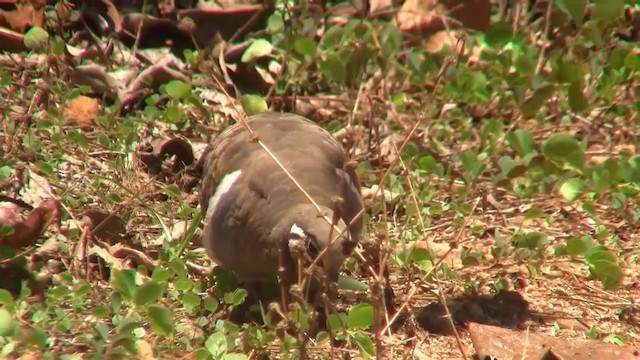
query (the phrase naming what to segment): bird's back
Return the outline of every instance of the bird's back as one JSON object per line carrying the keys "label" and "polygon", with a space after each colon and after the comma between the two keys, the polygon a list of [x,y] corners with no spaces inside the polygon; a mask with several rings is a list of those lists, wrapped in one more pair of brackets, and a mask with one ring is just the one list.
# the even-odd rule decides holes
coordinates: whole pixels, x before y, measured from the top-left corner
{"label": "bird's back", "polygon": [[[333,208],[335,196],[347,197],[353,204],[343,217],[349,222],[355,213],[361,209],[358,180],[352,170],[344,171],[345,156],[341,146],[330,134],[309,120],[294,114],[264,113],[246,119],[246,123],[252,129],[253,134],[246,129],[243,124],[236,124],[221,134],[213,144],[204,164],[203,185],[201,192],[201,208],[206,215],[203,242],[209,254],[217,263],[238,273],[245,278],[259,278],[272,275],[276,268],[279,248],[275,242],[284,241],[279,224],[294,208],[309,209],[310,202],[281,168],[256,140],[262,141],[316,203],[324,208]],[[361,220],[353,228],[361,227]]]}

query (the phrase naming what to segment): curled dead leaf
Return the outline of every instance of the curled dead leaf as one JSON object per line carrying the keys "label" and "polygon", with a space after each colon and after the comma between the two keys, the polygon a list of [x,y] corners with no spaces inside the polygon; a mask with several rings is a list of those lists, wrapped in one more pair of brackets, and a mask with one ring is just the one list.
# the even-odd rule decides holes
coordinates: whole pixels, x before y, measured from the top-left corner
{"label": "curled dead leaf", "polygon": [[163,163],[169,158],[173,159],[169,168],[167,171],[171,173],[176,173],[182,169],[192,164],[195,159],[191,145],[186,139],[176,138],[163,139],[156,142],[151,152],[144,152],[140,155],[141,159],[148,168],[150,174],[156,175],[161,173],[163,169]]}
{"label": "curled dead leaf", "polygon": [[189,84],[190,80],[180,69],[180,64],[177,59],[171,57],[153,65],[144,70],[131,82],[122,98],[122,105],[123,109],[130,109],[157,90],[161,85],[173,80],[179,80]]}
{"label": "curled dead leaf", "polygon": [[202,173],[207,155],[208,155],[212,148],[210,144],[208,144],[201,150],[200,155],[196,164],[195,167],[198,172]]}
{"label": "curled dead leaf", "polygon": [[271,9],[267,6],[241,6],[227,9],[213,9],[209,8],[205,9],[199,8],[183,10],[178,12],[178,18],[181,19],[188,17],[192,20],[191,30],[194,38],[199,47],[205,47],[210,46],[218,33],[225,40],[230,40],[233,36],[237,39],[242,39],[247,33],[264,28],[266,21],[271,13]]}
{"label": "curled dead leaf", "polygon": [[95,65],[82,65],[74,68],[71,72],[70,81],[75,84],[89,86],[94,93],[100,97],[104,96],[111,100],[115,100],[119,98],[119,94],[123,87],[115,78],[108,74],[103,67]]}
{"label": "curled dead leaf", "polygon": [[436,53],[440,51],[446,46],[450,47],[455,46],[453,40],[457,37],[450,33],[452,29],[463,27],[483,31],[490,25],[491,7],[491,0],[447,0],[442,3],[435,0],[407,0],[397,14],[396,23],[402,31],[419,36],[420,40],[424,40],[427,50],[432,53]]}
{"label": "curled dead leaf", "polygon": [[123,238],[127,231],[125,222],[121,218],[114,214],[108,213],[98,209],[89,209],[84,212],[83,217],[83,221],[89,228],[92,232],[92,234],[95,238],[113,245],[120,242]]}
{"label": "curled dead leaf", "polygon": [[156,157],[162,161],[167,158],[172,157],[174,158],[171,168],[171,172],[176,172],[192,164],[195,159],[192,147],[189,141],[185,140],[186,139],[175,137],[177,138],[166,139],[158,142],[154,147],[153,152]]}
{"label": "curled dead leaf", "polygon": [[88,26],[92,32],[101,36],[107,35],[111,33],[120,31],[122,24],[121,17],[115,5],[109,0],[94,0],[92,1],[83,1],[79,16],[74,23],[76,27],[81,26],[83,27]]}
{"label": "curled dead leaf", "polygon": [[47,1],[43,0],[34,0],[32,1],[21,1],[16,3],[14,9],[9,11],[0,9],[0,27],[5,27],[18,32],[23,33],[33,26],[37,26],[41,27],[44,23],[44,18],[45,16],[44,12]]}
{"label": "curled dead leaf", "polygon": [[448,16],[457,20],[466,28],[482,31],[486,30],[490,24],[491,13],[492,9],[491,0],[445,0],[446,6],[449,10]]}
{"label": "curled dead leaf", "polygon": [[0,234],[0,246],[9,246],[17,249],[29,246],[35,244],[39,237],[54,220],[59,219],[59,205],[56,200],[50,199],[25,214],[21,208],[14,203],[4,203],[0,204],[0,228],[4,229],[8,229],[6,235]]}
{"label": "curled dead leaf", "polygon": [[179,80],[189,84],[190,80],[181,70],[179,65],[175,59],[170,59],[166,61],[162,61],[147,68],[140,73],[127,89],[128,93],[133,93],[145,88],[149,88],[155,91],[162,85],[172,80]]}
{"label": "curled dead leaf", "polygon": [[190,48],[195,48],[191,35],[187,28],[181,26],[172,19],[160,18],[140,13],[130,13],[122,16],[122,26],[121,30],[118,34],[119,38],[128,46],[132,46],[137,41],[140,48],[148,48],[171,47],[178,50],[181,54],[181,49]]}
{"label": "curled dead leaf", "polygon": [[17,52],[26,51],[27,49],[24,43],[24,35],[6,28],[0,27],[0,52]]}

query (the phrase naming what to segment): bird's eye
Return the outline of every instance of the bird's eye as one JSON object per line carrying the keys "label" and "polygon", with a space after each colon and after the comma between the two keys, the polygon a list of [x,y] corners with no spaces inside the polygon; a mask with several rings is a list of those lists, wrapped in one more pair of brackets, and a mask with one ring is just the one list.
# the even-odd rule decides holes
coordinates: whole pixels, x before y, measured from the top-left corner
{"label": "bird's eye", "polygon": [[307,251],[309,255],[312,259],[314,259],[318,256],[320,252],[318,248],[317,243],[315,240],[311,239],[308,241],[307,250]]}

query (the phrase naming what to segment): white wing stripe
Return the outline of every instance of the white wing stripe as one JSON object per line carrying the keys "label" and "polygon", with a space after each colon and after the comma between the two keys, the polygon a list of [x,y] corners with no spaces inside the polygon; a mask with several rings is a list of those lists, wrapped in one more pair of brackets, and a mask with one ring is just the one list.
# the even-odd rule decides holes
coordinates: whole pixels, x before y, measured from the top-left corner
{"label": "white wing stripe", "polygon": [[236,170],[224,176],[221,181],[218,185],[214,194],[209,200],[207,212],[204,221],[205,225],[210,223],[211,219],[214,215],[217,207],[220,202],[221,198],[227,193],[228,193],[242,174],[242,170]]}

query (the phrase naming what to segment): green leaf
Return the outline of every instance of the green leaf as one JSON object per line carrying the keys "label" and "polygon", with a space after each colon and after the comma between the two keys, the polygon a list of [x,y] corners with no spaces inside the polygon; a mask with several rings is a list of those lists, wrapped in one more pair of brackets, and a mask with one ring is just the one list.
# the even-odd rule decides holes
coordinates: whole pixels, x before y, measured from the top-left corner
{"label": "green leaf", "polygon": [[522,115],[526,118],[530,118],[534,117],[537,113],[548,101],[555,93],[556,87],[552,84],[545,84],[534,92],[532,96],[527,99],[524,103],[521,108]]}
{"label": "green leaf", "polygon": [[515,247],[533,250],[542,248],[548,243],[548,239],[547,235],[541,232],[534,231],[529,233],[523,234],[514,235],[513,242]]}
{"label": "green leaf", "polygon": [[535,219],[542,218],[546,215],[545,214],[544,210],[539,207],[535,206],[528,209],[524,212],[524,215],[526,219]]}
{"label": "green leaf", "polygon": [[507,178],[512,179],[524,175],[528,169],[519,161],[514,161],[511,157],[507,156],[503,156],[498,160],[498,164],[504,174],[506,174]]}
{"label": "green leaf", "polygon": [[225,352],[227,347],[226,342],[225,335],[221,332],[215,332],[210,335],[207,339],[204,344],[205,347],[214,358],[218,358]]}
{"label": "green leaf", "polygon": [[182,291],[186,291],[192,289],[193,285],[193,283],[189,277],[188,276],[185,276],[178,278],[175,283],[175,286],[177,290]]}
{"label": "green leaf", "polygon": [[224,295],[224,302],[229,305],[236,306],[242,304],[245,300],[248,294],[246,290],[241,288],[237,289],[236,289],[232,292],[226,292]]}
{"label": "green leaf", "polygon": [[54,169],[49,163],[44,160],[36,160],[35,165],[41,173],[48,177],[49,178],[55,178],[56,173]]}
{"label": "green leaf", "polygon": [[160,283],[165,282],[173,275],[172,271],[168,269],[160,267],[156,267],[153,271],[151,278],[155,281]]}
{"label": "green leaf", "polygon": [[51,345],[51,339],[49,335],[50,333],[46,331],[41,328],[34,326],[30,326],[29,329],[31,333],[27,341],[29,344],[34,345],[40,348],[44,348]]}
{"label": "green leaf", "polygon": [[315,41],[307,37],[303,36],[299,36],[294,40],[294,44],[293,46],[294,50],[303,55],[311,57],[316,57],[317,45]]}
{"label": "green leaf", "polygon": [[367,303],[362,303],[354,306],[349,312],[347,316],[347,328],[350,329],[360,328],[364,329],[368,328],[373,325],[373,316],[374,314],[372,305]]}
{"label": "green leaf", "polygon": [[123,318],[117,325],[117,329],[118,333],[123,334],[128,334],[132,332],[137,328],[141,327],[142,325],[141,321],[136,317],[126,317],[128,318]]}
{"label": "green leaf", "polygon": [[566,240],[566,250],[568,255],[573,256],[581,255],[585,254],[587,250],[592,246],[592,242],[590,237],[581,237],[583,238],[576,237],[572,237]]}
{"label": "green leaf", "polygon": [[200,306],[200,297],[196,294],[190,291],[185,293],[182,297],[182,303],[185,308],[189,311],[191,311],[197,307]]}
{"label": "green leaf", "polygon": [[343,312],[338,314],[330,314],[327,318],[327,327],[332,335],[335,337],[339,334],[341,334],[343,330],[343,326],[345,326],[346,320],[346,316]]}
{"label": "green leaf", "polygon": [[241,57],[241,61],[244,63],[252,62],[260,58],[271,54],[273,47],[269,41],[265,39],[256,39],[249,45]]}
{"label": "green leaf", "polygon": [[339,276],[337,284],[338,289],[349,290],[357,290],[362,291],[367,290],[369,289],[368,285],[358,280],[345,277]]}
{"label": "green leaf", "polygon": [[330,79],[341,85],[345,83],[347,75],[346,70],[346,65],[344,61],[338,56],[334,54],[331,54],[321,63],[319,68],[322,73]]}
{"label": "green leaf", "polygon": [[248,295],[248,293],[246,289],[236,289],[233,293],[233,298],[232,305],[236,306],[240,305],[245,302],[245,300]]}
{"label": "green leaf", "polygon": [[111,202],[115,204],[120,204],[124,201],[123,200],[117,193],[113,192],[112,192],[107,195],[107,199]]}
{"label": "green leaf", "polygon": [[173,314],[172,310],[164,306],[160,305],[153,304],[148,306],[147,307],[147,314],[149,318],[149,324],[153,332],[157,335],[164,336],[168,336],[172,334],[174,325]]}
{"label": "green leaf", "polygon": [[34,26],[27,31],[24,36],[24,44],[28,49],[33,50],[38,50],[42,48],[47,44],[49,39],[49,35],[47,31],[40,27]]}
{"label": "green leaf", "polygon": [[7,224],[0,224],[0,238],[2,237],[9,236],[13,235],[15,233],[15,229],[11,225]]}
{"label": "green leaf", "polygon": [[522,129],[520,129],[510,132],[506,135],[507,142],[512,149],[517,152],[520,157],[524,157],[533,152],[534,148],[534,144],[533,137],[530,131]]}
{"label": "green leaf", "polygon": [[570,15],[573,21],[579,24],[583,21],[586,11],[587,0],[557,0],[556,3],[560,9],[561,9],[569,15]]}
{"label": "green leaf", "polygon": [[112,267],[111,276],[111,286],[117,290],[121,294],[123,298],[128,300],[132,299],[134,295],[136,290],[136,286],[135,282],[136,274],[134,270],[126,269],[128,270],[119,270]]}
{"label": "green leaf", "polygon": [[325,50],[329,50],[335,48],[339,43],[342,39],[344,31],[342,25],[337,24],[330,27],[324,34],[321,40],[321,47]]}
{"label": "green leaf", "polygon": [[205,298],[203,304],[203,308],[211,313],[215,313],[219,306],[219,305],[218,301],[212,298],[208,297],[209,298]]}
{"label": "green leaf", "polygon": [[176,199],[180,199],[182,193],[179,187],[175,184],[170,184],[166,186],[161,190],[164,194],[165,194]]}
{"label": "green leaf", "polygon": [[136,290],[134,297],[134,302],[137,306],[141,306],[157,301],[162,295],[164,293],[165,287],[159,283],[152,281],[147,281],[139,287]]}
{"label": "green leaf", "polygon": [[586,110],[588,105],[587,100],[584,94],[583,89],[582,83],[577,82],[571,84],[568,89],[568,99],[569,105],[572,111],[576,113],[581,113]]}
{"label": "green leaf", "polygon": [[573,202],[579,198],[587,192],[587,187],[584,181],[580,178],[571,178],[564,182],[560,188],[560,192],[563,197],[569,202]]}
{"label": "green leaf", "polygon": [[418,161],[418,168],[429,173],[437,173],[437,163],[434,157],[430,155],[426,155],[421,157]]}
{"label": "green leaf", "polygon": [[0,166],[0,183],[3,183],[13,176],[13,168],[5,165],[6,166]]}
{"label": "green leaf", "polygon": [[352,49],[348,49],[351,54],[345,61],[346,70],[347,78],[347,83],[353,86],[363,79],[363,75],[366,73],[366,68],[369,61],[373,59],[373,54],[368,47],[361,45]]}
{"label": "green leaf", "polygon": [[8,310],[4,308],[0,308],[0,337],[6,336],[10,335],[14,327],[14,322],[13,317],[11,314]]}
{"label": "green leaf", "polygon": [[361,353],[364,357],[369,358],[375,357],[376,352],[374,343],[371,336],[360,332],[352,334],[353,341],[354,340],[360,349]]}
{"label": "green leaf", "polygon": [[179,100],[187,98],[191,95],[192,90],[191,85],[180,80],[171,80],[164,85],[164,88],[168,96],[175,100]]}
{"label": "green leaf", "polygon": [[584,154],[577,139],[572,134],[565,132],[561,132],[552,135],[543,142],[543,154],[548,159],[555,160],[570,164],[572,166],[577,169],[582,169],[584,160]]}
{"label": "green leaf", "polygon": [[250,116],[261,113],[266,112],[268,108],[266,101],[261,97],[257,95],[250,94],[242,95],[241,102],[243,109],[248,116]]}
{"label": "green leaf", "polygon": [[609,290],[614,290],[620,287],[624,275],[622,270],[620,266],[616,263],[612,261],[603,260],[599,260],[592,264],[590,269],[592,272],[601,283],[604,289]]}
{"label": "green leaf", "polygon": [[245,360],[247,359],[247,355],[240,353],[228,353],[223,356],[222,360]]}
{"label": "green leaf", "polygon": [[585,255],[585,263],[592,265],[599,261],[604,260],[612,262],[615,262],[616,260],[615,256],[607,250],[607,248],[601,245],[591,247],[586,253]]}
{"label": "green leaf", "polygon": [[267,31],[271,34],[275,34],[279,33],[283,31],[285,27],[283,16],[281,13],[273,13],[269,18],[267,24]]}
{"label": "green leaf", "polygon": [[13,308],[15,303],[14,299],[10,292],[8,290],[0,288],[0,305],[4,306],[8,308]]}
{"label": "green leaf", "polygon": [[481,160],[475,149],[467,149],[466,151],[462,152],[459,156],[464,169],[466,171],[471,174],[474,178],[478,176],[484,171],[485,167],[483,160]]}
{"label": "green leaf", "polygon": [[501,48],[511,41],[513,36],[513,30],[511,24],[507,22],[498,22],[493,24],[486,30],[485,35],[485,41],[490,47],[497,48]]}
{"label": "green leaf", "polygon": [[580,63],[574,62],[571,60],[560,59],[554,68],[554,75],[558,83],[578,83],[582,84],[584,81],[584,76],[585,72],[584,65]]}
{"label": "green leaf", "polygon": [[594,0],[593,19],[604,21],[611,21],[623,15],[625,5],[624,0]]}

